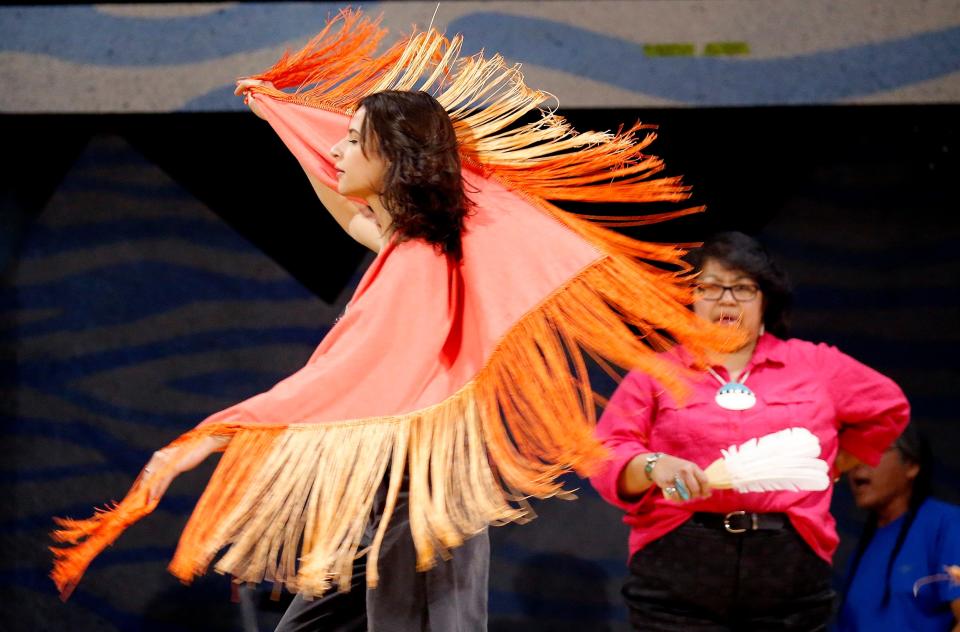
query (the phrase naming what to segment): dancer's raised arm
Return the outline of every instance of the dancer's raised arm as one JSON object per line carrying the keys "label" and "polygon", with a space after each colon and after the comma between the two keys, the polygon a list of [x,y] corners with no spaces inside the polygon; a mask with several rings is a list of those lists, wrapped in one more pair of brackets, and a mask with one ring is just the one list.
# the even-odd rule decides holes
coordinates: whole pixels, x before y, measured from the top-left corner
{"label": "dancer's raised arm", "polygon": [[[301,164],[305,173],[320,201],[345,232],[355,240],[371,250],[378,253],[382,245],[382,236],[371,211],[361,204],[342,195],[314,176]],[[251,79],[240,79],[234,93],[241,96],[252,86],[270,84],[261,80]],[[263,119],[265,118],[253,99],[245,98],[245,102],[254,114]]]}

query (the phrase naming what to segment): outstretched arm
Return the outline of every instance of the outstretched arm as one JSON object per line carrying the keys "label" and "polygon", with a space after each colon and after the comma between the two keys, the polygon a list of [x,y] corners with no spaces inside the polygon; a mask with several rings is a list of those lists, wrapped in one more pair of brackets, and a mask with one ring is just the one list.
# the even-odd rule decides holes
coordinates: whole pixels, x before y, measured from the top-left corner
{"label": "outstretched arm", "polygon": [[[230,436],[208,436],[193,444],[165,448],[155,452],[141,473],[140,480],[148,486],[148,501],[152,502],[160,499],[176,476],[197,466],[211,454],[225,449],[230,440]],[[172,464],[171,468],[166,466]]]}
{"label": "outstretched arm", "polygon": [[[365,207],[340,194],[314,176],[304,168],[305,173],[320,201],[344,231],[354,239],[374,252],[379,252],[382,244],[382,236],[371,213],[365,214]],[[251,79],[240,79],[235,90],[236,95],[244,94],[248,88],[254,85],[261,85],[265,83],[259,80]],[[254,100],[245,97],[245,102],[254,114],[261,118],[265,118],[258,108]]]}

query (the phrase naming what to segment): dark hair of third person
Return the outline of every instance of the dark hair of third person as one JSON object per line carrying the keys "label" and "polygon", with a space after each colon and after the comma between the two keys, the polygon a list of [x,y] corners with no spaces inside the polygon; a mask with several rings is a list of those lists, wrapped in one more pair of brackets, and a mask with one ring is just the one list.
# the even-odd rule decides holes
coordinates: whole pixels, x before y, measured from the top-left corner
{"label": "dark hair of third person", "polygon": [[461,233],[471,204],[464,189],[457,138],[450,118],[436,99],[422,91],[384,91],[365,96],[358,105],[366,112],[360,132],[364,151],[371,147],[387,164],[380,194],[399,240],[422,239],[457,260],[461,259]]}
{"label": "dark hair of third person", "polygon": [[792,292],[789,280],[785,272],[779,267],[766,250],[757,240],[743,233],[731,231],[715,234],[699,248],[692,249],[684,258],[696,270],[700,272],[707,260],[714,260],[726,267],[745,273],[757,283],[763,295],[763,322],[766,330],[780,338],[787,338],[789,331],[789,318],[792,301]]}

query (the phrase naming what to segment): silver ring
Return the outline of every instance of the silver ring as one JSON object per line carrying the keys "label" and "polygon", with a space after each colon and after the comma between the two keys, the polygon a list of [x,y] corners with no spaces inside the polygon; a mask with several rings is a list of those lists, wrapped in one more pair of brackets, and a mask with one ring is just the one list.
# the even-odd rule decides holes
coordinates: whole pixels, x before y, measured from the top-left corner
{"label": "silver ring", "polygon": [[676,494],[677,490],[674,486],[663,487],[663,493],[668,496],[672,496]]}

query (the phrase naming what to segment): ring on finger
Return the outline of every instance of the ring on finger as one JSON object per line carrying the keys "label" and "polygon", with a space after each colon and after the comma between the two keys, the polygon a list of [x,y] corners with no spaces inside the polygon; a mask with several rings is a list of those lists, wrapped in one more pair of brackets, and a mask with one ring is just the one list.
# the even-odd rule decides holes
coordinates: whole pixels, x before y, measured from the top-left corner
{"label": "ring on finger", "polygon": [[684,501],[688,501],[692,497],[686,485],[679,474],[674,477],[675,488],[680,497]]}
{"label": "ring on finger", "polygon": [[676,488],[672,486],[667,486],[669,487],[664,487],[663,490],[664,495],[668,497],[673,496],[677,493],[677,489]]}

